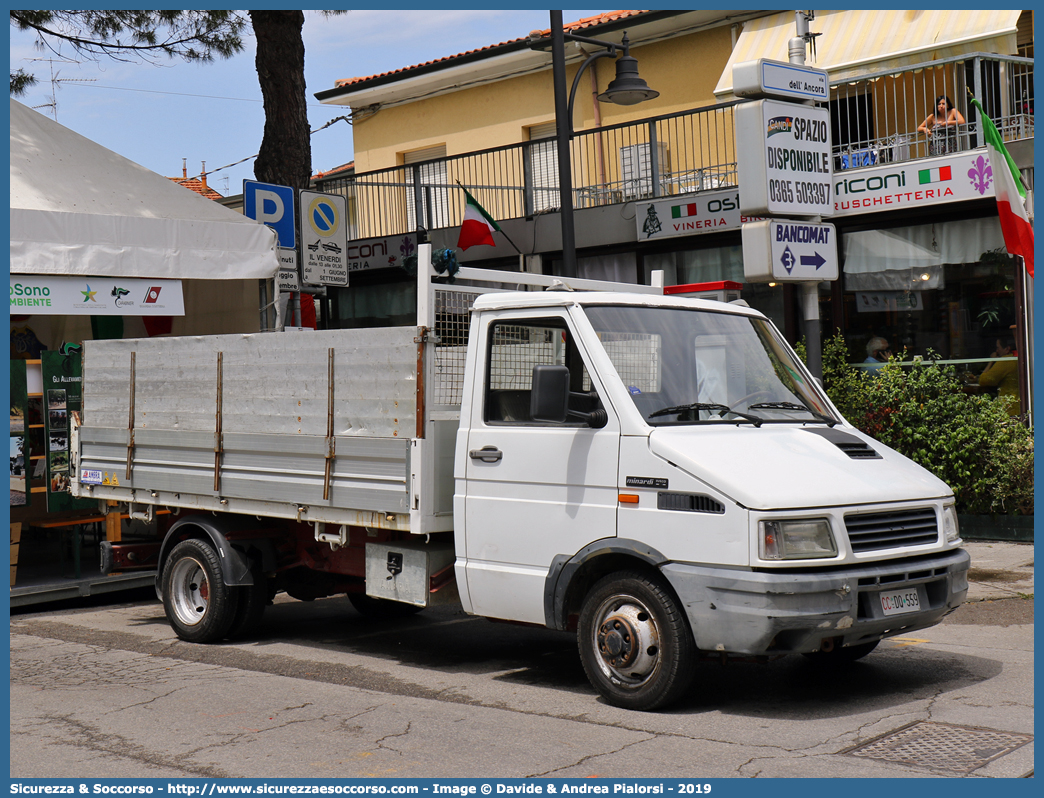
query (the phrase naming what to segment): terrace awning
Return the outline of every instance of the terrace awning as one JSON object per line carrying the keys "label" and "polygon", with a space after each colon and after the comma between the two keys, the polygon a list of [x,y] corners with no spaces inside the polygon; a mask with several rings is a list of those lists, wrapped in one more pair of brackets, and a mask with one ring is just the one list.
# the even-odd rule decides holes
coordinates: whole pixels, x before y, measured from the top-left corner
{"label": "terrace awning", "polygon": [[[840,11],[817,11],[809,30],[823,34],[815,39],[816,58],[807,57],[807,65],[828,70],[831,81],[854,79],[870,73],[976,52],[995,54],[1015,54],[1019,10],[844,10]],[[794,11],[786,11],[746,22],[714,92],[720,100],[732,99],[732,68],[734,64],[764,58],[788,62],[788,41],[796,35]]]}

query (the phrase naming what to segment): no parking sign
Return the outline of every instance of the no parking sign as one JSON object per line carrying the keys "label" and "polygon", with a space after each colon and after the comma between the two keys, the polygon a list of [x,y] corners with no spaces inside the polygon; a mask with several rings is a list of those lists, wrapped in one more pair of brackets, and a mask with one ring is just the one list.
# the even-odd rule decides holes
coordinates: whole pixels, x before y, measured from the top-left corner
{"label": "no parking sign", "polygon": [[344,196],[307,191],[300,191],[300,205],[303,281],[310,284],[346,286],[348,282],[346,201]]}

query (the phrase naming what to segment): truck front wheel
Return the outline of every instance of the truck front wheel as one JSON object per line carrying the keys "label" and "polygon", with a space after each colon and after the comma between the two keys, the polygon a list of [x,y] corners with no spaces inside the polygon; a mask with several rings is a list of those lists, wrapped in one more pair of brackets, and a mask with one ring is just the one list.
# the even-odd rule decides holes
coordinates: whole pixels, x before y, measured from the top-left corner
{"label": "truck front wheel", "polygon": [[596,583],[584,601],[578,626],[578,641],[583,666],[592,685],[610,703],[619,707],[637,710],[652,710],[673,702],[686,692],[692,682],[696,658],[695,644],[683,612],[662,579],[656,576],[632,572],[620,572],[606,576]]}
{"label": "truck front wheel", "polygon": [[163,601],[166,617],[179,638],[190,642],[203,643],[218,641],[225,637],[237,615],[239,592],[224,584],[218,555],[209,543],[196,539],[187,539],[176,545],[168,557],[163,574]]}

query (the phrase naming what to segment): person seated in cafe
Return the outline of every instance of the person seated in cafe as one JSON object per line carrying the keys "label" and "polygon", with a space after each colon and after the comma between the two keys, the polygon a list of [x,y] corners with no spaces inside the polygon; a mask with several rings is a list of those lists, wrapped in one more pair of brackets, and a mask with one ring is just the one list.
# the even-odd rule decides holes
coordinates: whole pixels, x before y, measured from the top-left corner
{"label": "person seated in cafe", "polygon": [[888,362],[892,354],[888,340],[880,336],[874,336],[867,342],[866,349],[868,355],[864,362],[866,364],[872,364],[873,367],[879,367]]}
{"label": "person seated in cafe", "polygon": [[957,135],[958,126],[965,123],[965,117],[956,109],[948,96],[941,95],[936,98],[935,111],[927,116],[918,128],[918,132],[926,134],[928,141],[928,155],[932,156],[959,151]]}
{"label": "person seated in cafe", "polygon": [[[978,379],[979,386],[986,388],[996,388],[998,397],[1010,397],[1009,412],[1012,416],[1020,415],[1020,402],[1018,372],[1018,365],[1016,360],[995,360],[989,363]],[[1003,336],[996,340],[996,347],[991,357],[998,358],[1018,357],[1013,336]]]}

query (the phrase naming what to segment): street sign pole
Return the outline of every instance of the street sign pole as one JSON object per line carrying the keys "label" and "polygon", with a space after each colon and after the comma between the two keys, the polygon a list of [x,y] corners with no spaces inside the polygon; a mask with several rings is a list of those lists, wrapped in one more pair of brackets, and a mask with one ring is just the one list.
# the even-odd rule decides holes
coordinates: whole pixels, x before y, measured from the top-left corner
{"label": "street sign pole", "polygon": [[[303,319],[301,307],[302,288],[304,284],[303,279],[302,252],[302,241],[301,236],[297,235],[295,239],[295,253],[297,282],[298,290],[292,293],[293,301],[293,313],[292,320],[296,320],[296,324],[290,325],[299,327],[303,326]],[[295,191],[295,204],[298,200],[298,192]]]}
{"label": "street sign pole", "polygon": [[[296,318],[300,319],[300,297],[299,293],[301,282],[299,246],[295,220],[296,192],[292,187],[247,180],[243,180],[244,215],[272,228],[277,233],[280,268],[273,282],[273,293],[272,304],[276,305],[278,313],[279,292],[288,291],[295,297],[294,304],[290,309],[291,315],[296,309]],[[267,291],[263,291],[263,301],[266,307],[266,316],[263,326],[267,329]],[[285,263],[289,253],[293,255],[293,267],[289,269]],[[287,319],[282,319],[282,327],[287,326]]]}
{"label": "street sign pole", "polygon": [[[807,30],[808,13],[797,11],[797,36],[789,41],[790,64],[762,59],[733,67],[734,92],[739,96],[765,98],[736,108],[736,131],[741,213],[747,216],[785,216],[799,219],[772,219],[744,224],[743,237],[744,272],[748,280],[800,282],[808,367],[815,377],[822,378],[822,352],[818,286],[821,280],[838,279],[836,232],[832,225],[823,225],[820,219],[833,213],[833,161],[829,112],[815,103],[829,101],[829,81],[827,71],[805,66],[805,43],[812,35]],[[822,248],[807,250],[810,243]],[[781,252],[777,243],[788,245]],[[820,269],[829,262],[832,269]]]}

